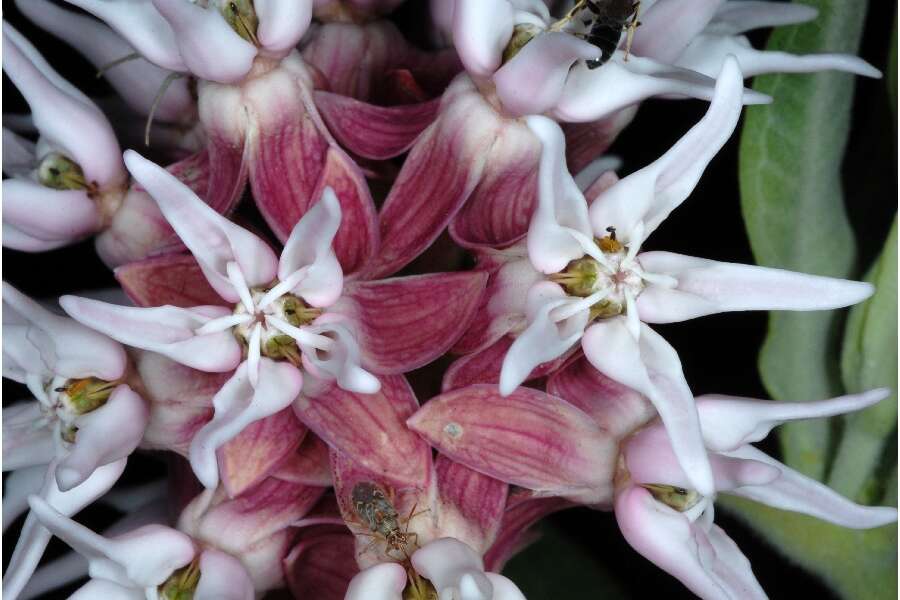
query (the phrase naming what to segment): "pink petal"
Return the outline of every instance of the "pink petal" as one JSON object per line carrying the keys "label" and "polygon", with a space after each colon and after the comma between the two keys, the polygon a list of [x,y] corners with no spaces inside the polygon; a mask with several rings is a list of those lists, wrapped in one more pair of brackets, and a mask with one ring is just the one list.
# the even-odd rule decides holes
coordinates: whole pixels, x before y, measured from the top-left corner
{"label": "pink petal", "polygon": [[297,450],[282,461],[272,475],[283,480],[311,486],[326,487],[332,486],[332,476],[330,467],[328,446],[316,435],[310,432],[305,437]]}
{"label": "pink petal", "polygon": [[153,0],[153,4],[173,30],[179,51],[189,71],[198,78],[223,83],[237,83],[249,72],[257,52],[256,47],[235,33],[215,7],[207,8],[180,0]]}
{"label": "pink petal", "polygon": [[295,47],[308,29],[311,21],[313,0],[256,0],[254,5],[259,21],[257,35],[263,49],[269,53],[281,54],[286,53]]}
{"label": "pink petal", "polygon": [[436,117],[440,101],[436,99],[420,103],[386,107],[370,104],[345,96],[317,90],[314,94],[316,105],[329,129],[338,141],[353,154],[372,159],[381,160],[396,157],[409,149],[419,135]]}
{"label": "pink petal", "polygon": [[[633,120],[637,110],[636,106],[619,111],[608,117],[599,121],[584,123],[565,123],[561,124],[566,136],[566,162],[572,173],[578,173],[596,159],[604,154],[624,128]],[[589,199],[595,196],[585,193]]]}
{"label": "pink petal", "polygon": [[136,449],[142,438],[148,421],[148,408],[146,402],[126,384],[116,386],[105,405],[78,417],[74,421],[77,431],[75,442],[67,455],[59,461],[55,475],[59,489],[65,492],[81,484],[99,467],[127,457]]}
{"label": "pink petal", "polygon": [[407,429],[405,421],[419,406],[406,380],[401,376],[383,376],[381,390],[375,394],[358,394],[346,391],[334,386],[326,393],[313,398],[303,396],[294,401],[294,410],[300,420],[332,447],[351,458],[365,468],[385,477],[401,486],[423,486],[429,476],[430,450],[423,440]]}
{"label": "pink petal", "polygon": [[[2,191],[4,200],[3,211],[3,221],[5,226],[9,226],[30,237],[46,242],[72,243],[97,231],[101,226],[101,218],[96,205],[86,192],[81,190],[57,190],[46,187],[29,180],[9,178],[2,181]],[[10,247],[28,250],[27,246],[17,244],[12,246],[4,238],[4,244]]]}
{"label": "pink petal", "polygon": [[439,454],[435,464],[439,497],[440,516],[442,525],[442,532],[467,544],[481,555],[492,545],[497,536],[505,510],[508,488],[507,484],[472,470]]}
{"label": "pink petal", "polygon": [[720,395],[706,395],[695,398],[704,439],[708,448],[717,451],[733,451],[746,444],[757,442],[765,438],[774,427],[789,421],[812,418],[829,417],[861,410],[888,397],[891,393],[886,387],[859,394],[853,394],[820,401],[790,402],[779,402]]}
{"label": "pink petal", "polygon": [[379,255],[368,268],[368,278],[382,277],[396,272],[428,247],[439,235],[477,186],[482,174],[486,157],[503,123],[467,77],[460,77],[445,91],[438,119],[424,131],[412,148],[380,212],[381,244]]}
{"label": "pink petal", "polygon": [[253,583],[239,560],[228,554],[212,548],[207,548],[201,554],[199,563],[200,577],[198,584],[193,596],[197,600],[254,600],[255,594]]}
{"label": "pink petal", "polygon": [[[347,285],[340,303],[332,309],[354,319],[358,329],[362,363],[365,368],[380,374],[397,374],[407,372],[427,364],[446,352],[461,335],[472,319],[487,278],[485,272],[439,273],[374,281],[352,282]],[[427,328],[416,325],[428,322]]]}
{"label": "pink petal", "polygon": [[683,50],[706,26],[725,2],[718,0],[661,0],[640,16],[641,26],[635,32],[632,47],[632,51],[639,56],[645,56],[663,62],[674,63]]}
{"label": "pink petal", "polygon": [[297,451],[307,430],[297,419],[290,408],[286,408],[275,414],[253,423],[219,449],[218,454],[219,470],[223,485],[229,496],[236,497],[260,482],[276,470]]}
{"label": "pink petal", "polygon": [[536,36],[529,42],[508,62],[493,75],[493,80],[497,94],[504,108],[514,116],[537,115],[552,109],[561,98],[570,69],[577,60],[595,58],[600,54],[597,47],[568,33],[562,32],[544,32]]}
{"label": "pink petal", "polygon": [[450,232],[456,242],[466,247],[495,246],[505,246],[525,236],[536,203],[537,187],[537,168],[540,155],[540,146],[533,133],[520,122],[505,119],[498,130],[485,158],[485,168],[478,185],[472,192],[471,197],[450,225]]}
{"label": "pink petal", "polygon": [[678,579],[694,593],[703,598],[733,598],[762,599],[767,598],[753,576],[749,562],[719,528],[712,524],[711,532],[704,531],[700,523],[691,523],[686,516],[654,500],[649,491],[641,487],[631,486],[617,496],[615,513],[621,532],[632,547],[661,568]]}
{"label": "pink petal", "polygon": [[634,390],[604,375],[582,356],[570,362],[561,369],[550,375],[547,382],[547,393],[564,399],[582,410],[593,418],[603,429],[619,439],[629,434],[656,417],[656,410],[646,397]]}
{"label": "pink petal", "polygon": [[110,381],[120,378],[125,371],[127,359],[123,348],[115,342],[95,331],[70,319],[50,312],[5,282],[2,287],[4,324],[11,335],[5,341],[3,349],[5,362],[9,359],[11,364],[4,366],[4,376],[9,376],[8,367],[17,367],[22,370],[19,374],[38,373],[47,376],[60,376],[71,378],[96,377]]}
{"label": "pink petal", "polygon": [[185,308],[204,305],[227,305],[206,280],[200,266],[192,255],[184,254],[175,254],[146,259],[138,262],[132,262],[117,268],[114,273],[117,280],[130,299],[138,306],[145,307],[169,305]]}
{"label": "pink petal", "polygon": [[226,263],[237,262],[249,286],[257,286],[269,283],[276,275],[277,259],[269,246],[255,235],[230,222],[201,200],[173,175],[131,150],[125,153],[126,164],[133,175],[154,198],[167,219],[197,259],[211,285],[223,298],[231,302],[237,302],[241,299],[226,275]]}
{"label": "pink petal", "polygon": [[223,372],[233,370],[241,360],[241,347],[229,330],[199,335],[194,332],[215,317],[227,316],[231,312],[219,306],[203,306],[187,309],[170,306],[147,308],[119,306],[76,296],[62,296],[59,303],[67,313],[80,322],[126,345],[159,353],[185,365],[204,371]]}
{"label": "pink petal", "polygon": [[255,389],[250,386],[247,362],[243,362],[213,398],[215,413],[212,421],[198,431],[192,442],[189,455],[194,472],[206,488],[215,488],[219,480],[216,451],[254,422],[276,413],[288,406],[299,393],[302,385],[301,372],[288,363],[277,362],[262,357],[259,364],[259,383]]}
{"label": "pink petal", "polygon": [[375,565],[361,572],[351,580],[345,596],[345,600],[402,600],[402,593],[407,583],[407,574],[403,567],[397,563],[389,562]]}
{"label": "pink petal", "polygon": [[779,509],[802,513],[845,527],[856,529],[867,529],[897,522],[897,509],[892,507],[876,507],[859,505],[845,498],[825,485],[790,468],[753,447],[747,445],[727,454],[734,457],[761,462],[773,466],[781,472],[780,477],[768,484],[739,487],[730,492]]}
{"label": "pink petal", "polygon": [[295,598],[314,598],[322,600],[343,600],[351,580],[358,570],[354,557],[354,537],[348,533],[327,532],[316,535],[304,535],[301,540],[284,560],[284,568],[288,587]]}
{"label": "pink petal", "polygon": [[581,343],[586,356],[593,366],[610,378],[643,394],[652,402],[667,430],[679,462],[692,483],[692,487],[705,496],[711,496],[714,490],[713,479],[702,438],[693,396],[685,380],[677,354],[665,340],[646,325],[641,325],[639,340],[634,339],[623,317],[596,321],[585,333]]}
{"label": "pink petal", "polygon": [[797,273],[786,270],[714,261],[665,252],[650,252],[639,255],[639,264],[649,273],[669,276],[677,282],[675,286],[650,285],[637,297],[637,305],[641,320],[652,323],[669,323],[722,312],[753,310],[820,310],[844,307],[863,301],[874,293],[874,287],[868,283]]}
{"label": "pink petal", "polygon": [[514,23],[514,16],[513,6],[506,0],[458,0],[455,4],[453,15],[453,32],[454,44],[465,67],[471,74],[481,77],[488,77],[501,66],[503,51],[512,36]]}
{"label": "pink petal", "polygon": [[590,504],[609,503],[616,452],[614,442],[583,412],[564,401],[535,390],[520,388],[507,397],[501,396],[494,385],[474,385],[446,393],[431,400],[407,421],[408,425],[449,458],[491,477],[537,491],[544,495],[560,495]]}
{"label": "pink petal", "polygon": [[[445,374],[442,385],[444,391],[456,389],[475,383],[499,383],[502,363],[514,339],[506,335],[493,344],[473,354],[459,358],[450,367]],[[554,360],[537,366],[528,376],[529,381],[546,375],[553,372],[561,366],[571,354],[578,351],[577,344],[570,352]]]}
{"label": "pink petal", "polygon": [[571,502],[565,499],[556,497],[534,497],[532,492],[519,489],[510,493],[506,511],[501,522],[501,526],[496,539],[491,547],[484,555],[485,567],[492,571],[501,571],[507,560],[537,537],[536,533],[529,531],[531,526],[547,515],[572,506]]}

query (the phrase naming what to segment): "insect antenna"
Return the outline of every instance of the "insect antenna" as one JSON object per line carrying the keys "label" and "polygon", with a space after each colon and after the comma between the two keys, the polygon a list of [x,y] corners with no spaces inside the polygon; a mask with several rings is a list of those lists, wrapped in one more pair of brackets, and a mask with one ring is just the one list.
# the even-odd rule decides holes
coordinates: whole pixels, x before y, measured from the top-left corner
{"label": "insect antenna", "polygon": [[161,85],[159,90],[156,95],[150,109],[145,128],[144,142],[146,146],[150,146],[150,131],[155,113],[165,93],[170,85],[176,80],[184,76],[182,73],[172,72],[166,78]]}
{"label": "insect antenna", "polygon": [[96,74],[96,78],[100,78],[106,74],[109,70],[126,62],[137,59],[142,57],[139,53],[133,52],[117,59],[100,67]]}

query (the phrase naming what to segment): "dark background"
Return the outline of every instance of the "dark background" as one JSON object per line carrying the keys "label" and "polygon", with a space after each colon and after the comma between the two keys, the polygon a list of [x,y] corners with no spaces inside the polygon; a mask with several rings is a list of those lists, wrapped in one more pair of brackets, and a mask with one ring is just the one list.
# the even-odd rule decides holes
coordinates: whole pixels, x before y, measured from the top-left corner
{"label": "dark background", "polygon": [[[511,565],[519,573],[533,561],[542,576],[529,579],[531,599],[560,597],[557,593],[541,593],[539,589],[554,590],[579,569],[595,569],[609,577],[610,588],[597,588],[590,597],[664,597],[670,599],[694,597],[677,582],[632,550],[624,541],[611,514],[573,508],[546,520],[546,540]],[[864,269],[880,251],[896,209],[897,153],[895,124],[890,112],[884,80],[858,78],[853,121],[844,174],[848,210],[860,245],[860,269]],[[765,313],[735,313],[705,317],[682,324],[657,327],[679,352],[688,381],[696,395],[713,392],[767,398],[756,369],[757,354],[765,334]],[[664,249],[718,260],[753,263],[740,212],[737,172],[737,133],[711,164],[691,198],[648,240],[645,249]],[[47,298],[80,290],[116,286],[110,272],[97,258],[91,241],[55,251],[31,255],[3,249],[3,278],[34,298]],[[694,101],[651,101],[644,104],[633,123],[610,150],[625,161],[621,174],[633,171],[656,159],[704,114],[706,104]],[[802,597],[837,598],[819,581],[774,552],[764,541],[721,510],[715,518],[747,555],[763,588],[773,599]],[[95,78],[93,67],[65,45],[24,21],[9,0],[3,0],[4,17],[38,47],[53,67],[92,97],[112,93],[103,80]],[[884,72],[895,3],[872,1],[860,55]],[[160,476],[165,468],[159,457],[134,456],[123,481],[137,482]],[[411,0],[395,16],[405,31],[417,31],[422,2]],[[101,527],[115,519],[110,510],[95,506],[87,508],[78,519],[91,527]],[[26,112],[27,107],[4,74],[4,113]],[[413,374],[422,402],[436,391],[434,366],[430,372]],[[23,387],[3,379],[4,405],[27,394]],[[16,525],[4,537],[4,568],[19,532]],[[778,450],[772,435],[763,448],[777,457]],[[252,202],[244,202],[240,211],[255,219]],[[768,33],[758,31],[752,38],[756,46],[763,44]],[[55,555],[63,548],[55,539],[48,554]],[[65,598],[74,588],[62,593],[45,598]],[[563,555],[575,551],[581,556],[570,558]],[[546,587],[534,582],[535,578],[545,580]]]}

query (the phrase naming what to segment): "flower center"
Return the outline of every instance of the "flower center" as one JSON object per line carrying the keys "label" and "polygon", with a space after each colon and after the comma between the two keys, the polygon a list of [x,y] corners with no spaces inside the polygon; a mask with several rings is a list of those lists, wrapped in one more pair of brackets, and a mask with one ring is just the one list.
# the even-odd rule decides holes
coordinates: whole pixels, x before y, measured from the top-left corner
{"label": "flower center", "polygon": [[698,504],[702,498],[700,494],[694,490],[690,490],[676,486],[661,484],[640,484],[651,493],[656,500],[679,512],[686,512]]}
{"label": "flower center", "polygon": [[257,32],[259,21],[252,0],[232,0],[223,3],[220,10],[224,18],[231,28],[242,38],[258,47],[261,46],[257,37]]}
{"label": "flower center", "polygon": [[439,600],[438,592],[432,582],[418,574],[411,566],[407,566],[408,583],[404,589],[402,596],[403,600]]}
{"label": "flower center", "polygon": [[45,156],[39,163],[37,176],[40,184],[58,190],[86,190],[90,193],[94,193],[98,190],[96,184],[88,183],[85,178],[82,168],[75,162],[62,154],[53,152]]}
{"label": "flower center", "polygon": [[201,574],[199,566],[199,559],[195,558],[191,563],[184,567],[173,572],[167,580],[158,587],[158,596],[160,600],[192,600],[200,579]]}
{"label": "flower center", "polygon": [[281,322],[298,329],[311,323],[322,313],[321,309],[308,306],[303,300],[292,294],[284,294],[270,301],[267,297],[275,285],[268,288],[255,288],[250,290],[250,303],[241,302],[236,305],[234,312],[235,317],[244,317],[233,329],[234,334],[247,350],[254,341],[254,330],[259,329],[259,338],[258,342],[261,355],[276,360],[286,360],[299,367],[301,363],[301,351],[295,339],[275,323]]}
{"label": "flower center", "polygon": [[92,377],[80,379],[66,379],[59,376],[51,380],[43,387],[42,394],[36,394],[45,418],[49,422],[57,422],[59,426],[60,436],[63,441],[74,444],[78,428],[74,424],[75,419],[80,416],[91,412],[105,405],[114,389],[119,385],[120,381],[108,381]]}

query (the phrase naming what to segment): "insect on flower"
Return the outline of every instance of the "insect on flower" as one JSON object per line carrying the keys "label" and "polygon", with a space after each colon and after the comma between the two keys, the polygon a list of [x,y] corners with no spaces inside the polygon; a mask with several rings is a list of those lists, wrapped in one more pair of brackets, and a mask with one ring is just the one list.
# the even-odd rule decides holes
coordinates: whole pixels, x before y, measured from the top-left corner
{"label": "insect on flower", "polygon": [[592,14],[581,22],[587,28],[587,32],[580,35],[586,41],[600,49],[602,55],[598,58],[585,60],[589,69],[596,69],[609,60],[619,44],[623,29],[627,29],[627,37],[625,49],[626,58],[630,49],[635,29],[640,24],[637,20],[640,4],[640,0],[579,0],[562,21],[566,22],[587,11]]}
{"label": "insect on flower", "polygon": [[406,549],[410,543],[418,549],[418,533],[408,531],[409,523],[414,517],[427,511],[415,512],[415,503],[409,513],[403,521],[401,531],[401,520],[393,504],[383,489],[370,482],[360,482],[355,485],[352,491],[352,502],[356,513],[373,534],[374,539],[371,545],[382,539],[386,542],[388,548],[385,553],[390,557],[400,560],[409,560],[409,554]]}

